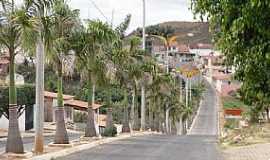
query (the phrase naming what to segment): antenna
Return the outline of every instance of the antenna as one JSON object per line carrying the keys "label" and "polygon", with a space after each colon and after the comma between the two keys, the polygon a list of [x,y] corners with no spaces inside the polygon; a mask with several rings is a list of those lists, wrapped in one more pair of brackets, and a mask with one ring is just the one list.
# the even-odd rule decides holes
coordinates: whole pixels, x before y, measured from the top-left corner
{"label": "antenna", "polygon": [[109,21],[108,19],[103,12],[93,0],[90,0],[93,5],[100,13],[106,20],[108,23]]}
{"label": "antenna", "polygon": [[114,26],[114,19],[115,9],[113,9],[112,11],[111,24],[112,29]]}

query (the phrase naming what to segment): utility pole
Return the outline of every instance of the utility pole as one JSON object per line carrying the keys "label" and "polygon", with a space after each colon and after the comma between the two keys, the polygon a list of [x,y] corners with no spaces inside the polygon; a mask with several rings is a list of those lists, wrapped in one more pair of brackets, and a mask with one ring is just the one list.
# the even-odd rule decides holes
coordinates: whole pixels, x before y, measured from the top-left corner
{"label": "utility pole", "polygon": [[166,72],[169,73],[169,46],[167,46],[166,49]]}
{"label": "utility pole", "polygon": [[189,100],[188,96],[189,98],[188,94],[188,90],[189,86],[188,88],[189,84],[189,80],[187,76],[186,83],[186,107],[188,107],[188,98]]}
{"label": "utility pole", "polygon": [[189,94],[190,98],[189,97],[190,103],[191,105],[192,97],[192,78],[190,78],[190,81],[189,86],[190,86],[189,90],[190,90]]}
{"label": "utility pole", "polygon": [[37,154],[39,153],[43,153],[44,147],[43,149],[44,141],[43,133],[44,113],[44,57],[44,46],[42,38],[40,33],[40,38],[39,36],[38,41],[36,49],[36,94],[35,113],[35,139],[34,150]]}
{"label": "utility pole", "polygon": [[[141,130],[144,131],[145,129],[145,109],[146,111],[145,104],[145,88],[144,83],[146,82],[142,82],[141,85],[141,97],[142,95],[141,100]],[[146,7],[145,9],[145,0],[142,0],[143,4],[143,34],[142,32],[143,36],[142,34],[143,39],[143,43],[142,45],[144,52],[146,48],[146,42],[145,27],[145,22],[146,18],[145,11]]]}
{"label": "utility pole", "polygon": [[146,40],[145,27],[146,21],[145,23],[146,19],[146,9],[145,0],[141,0],[143,1],[143,34],[142,32],[143,36],[142,34],[143,38],[143,50],[147,49],[146,48]]}

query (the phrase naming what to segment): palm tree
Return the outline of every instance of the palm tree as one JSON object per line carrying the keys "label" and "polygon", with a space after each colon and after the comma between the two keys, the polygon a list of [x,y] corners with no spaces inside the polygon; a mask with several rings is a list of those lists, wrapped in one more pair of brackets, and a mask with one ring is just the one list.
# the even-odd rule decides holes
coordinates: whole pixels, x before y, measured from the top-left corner
{"label": "palm tree", "polygon": [[62,86],[63,76],[64,72],[68,74],[70,71],[66,69],[73,63],[73,54],[71,51],[71,46],[69,42],[69,38],[71,37],[72,31],[76,27],[78,26],[79,22],[79,14],[78,10],[71,10],[68,5],[64,0],[60,0],[55,2],[52,10],[51,23],[52,43],[52,48],[48,55],[49,64],[50,62],[55,68],[57,72],[57,78],[58,76],[57,85],[57,89],[58,93],[57,100],[57,108],[55,112],[56,118],[56,131],[54,141],[55,144],[69,144],[68,136],[65,125],[64,115],[63,92]]}
{"label": "palm tree", "polygon": [[111,46],[111,42],[117,37],[113,29],[109,25],[98,20],[88,21],[87,29],[82,28],[79,32],[77,38],[78,39],[74,46],[74,51],[76,52],[77,60],[81,67],[80,68],[82,72],[87,77],[89,94],[88,103],[89,104],[88,111],[88,118],[85,135],[87,137],[97,136],[97,132],[95,129],[95,125],[94,112],[92,108],[95,102],[95,89],[97,84],[101,84],[107,82],[103,79],[106,77],[107,70],[107,66],[106,53]]}
{"label": "palm tree", "polygon": [[151,80],[151,75],[154,70],[156,64],[152,57],[150,56],[145,55],[143,60],[141,68],[142,76],[140,80],[141,90],[141,130],[144,131],[146,126],[146,120],[145,116],[146,108],[145,104],[146,102],[146,89],[149,84],[150,86]]}
{"label": "palm tree", "polygon": [[149,28],[148,33],[151,36],[160,39],[164,45],[166,49],[166,72],[169,73],[169,50],[170,48],[176,40],[178,36],[176,36],[174,35],[175,31],[174,29],[168,26],[164,27],[162,27],[158,26],[158,27]]}
{"label": "palm tree", "polygon": [[15,57],[18,53],[23,51],[27,44],[28,44],[29,34],[28,30],[33,27],[33,24],[31,23],[30,16],[26,14],[26,10],[24,7],[18,8],[15,7],[14,1],[10,1],[0,1],[2,8],[0,12],[0,45],[4,51],[9,54],[9,62],[10,60],[9,67],[9,125],[7,142],[6,147],[6,152],[23,153],[24,151],[23,145],[19,129],[18,121],[17,116],[18,118],[17,111],[17,95],[15,83]]}
{"label": "palm tree", "polygon": [[[36,132],[35,139],[35,149],[34,149],[36,153],[43,153],[43,132],[44,110],[44,66],[45,48],[47,52],[51,47],[50,19],[49,14],[52,6],[55,0],[24,0],[24,4],[27,11],[26,15],[30,16],[34,24],[34,29],[29,33],[35,33],[31,36],[27,36],[35,39],[26,41],[31,46],[29,51],[36,52],[36,120],[36,124],[35,128]],[[36,47],[36,50],[34,51],[33,47]]]}

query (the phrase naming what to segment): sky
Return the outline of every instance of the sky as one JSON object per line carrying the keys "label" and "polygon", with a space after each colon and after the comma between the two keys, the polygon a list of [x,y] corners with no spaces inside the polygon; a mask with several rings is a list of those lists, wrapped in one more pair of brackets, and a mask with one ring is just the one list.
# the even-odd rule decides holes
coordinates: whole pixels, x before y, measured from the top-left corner
{"label": "sky", "polygon": [[[108,21],[109,23],[113,22],[113,25],[116,26],[123,21],[127,14],[131,14],[132,16],[131,23],[128,32],[130,32],[138,27],[142,27],[142,0],[69,0],[70,6],[74,9],[80,9],[81,19],[100,19],[104,21]],[[190,0],[146,0],[146,25],[151,25],[169,21],[194,21],[192,13],[189,9],[190,5]],[[95,6],[95,5],[104,13],[104,17]]]}

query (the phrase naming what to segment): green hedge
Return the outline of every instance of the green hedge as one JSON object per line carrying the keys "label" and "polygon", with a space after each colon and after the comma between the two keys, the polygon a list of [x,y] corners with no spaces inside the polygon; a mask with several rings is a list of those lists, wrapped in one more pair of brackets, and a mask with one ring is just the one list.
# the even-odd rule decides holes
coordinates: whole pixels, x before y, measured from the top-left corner
{"label": "green hedge", "polygon": [[115,137],[117,133],[117,128],[114,126],[106,128],[105,129],[103,134],[102,132],[102,136],[107,137]]}
{"label": "green hedge", "polygon": [[[17,103],[19,108],[18,110],[18,114],[19,116],[22,111],[23,113],[24,107],[31,106],[34,104],[35,104],[35,86],[30,84],[25,84],[27,85],[17,86]],[[9,90],[8,86],[0,86],[0,118],[3,114],[6,118],[8,118],[8,114],[9,96]]]}

